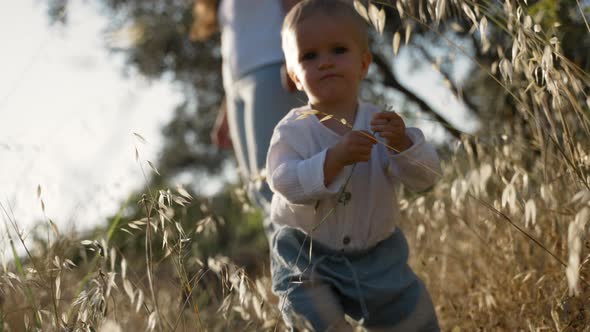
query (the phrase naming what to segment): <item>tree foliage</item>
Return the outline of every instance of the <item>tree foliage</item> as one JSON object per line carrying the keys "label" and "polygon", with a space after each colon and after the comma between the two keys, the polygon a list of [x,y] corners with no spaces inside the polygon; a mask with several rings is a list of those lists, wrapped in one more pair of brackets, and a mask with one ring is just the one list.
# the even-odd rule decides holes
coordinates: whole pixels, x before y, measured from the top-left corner
{"label": "tree foliage", "polygon": [[[157,165],[163,175],[171,176],[189,168],[201,168],[215,172],[218,168],[222,159],[227,156],[211,146],[208,134],[213,122],[215,114],[223,96],[220,71],[219,39],[217,35],[204,42],[195,42],[190,40],[189,33],[193,20],[191,2],[184,1],[140,0],[96,0],[100,5],[105,16],[109,17],[110,24],[107,30],[105,43],[112,51],[125,54],[128,66],[149,78],[157,79],[163,75],[170,75],[185,88],[185,101],[176,108],[174,119],[165,127],[166,146]],[[412,104],[443,122],[458,137],[458,132],[454,131],[443,115],[436,113],[428,103],[408,88],[397,77],[392,68],[391,47],[382,42],[392,38],[394,32],[400,30],[404,25],[394,10],[388,9],[387,25],[382,37],[375,34],[373,49],[376,55],[376,70],[372,71],[366,94],[373,94],[381,87],[398,91]],[[48,0],[48,16],[67,25],[67,0]],[[417,47],[427,39],[417,39],[415,35],[428,36],[430,31],[417,26],[411,36],[408,47]]]}
{"label": "tree foliage", "polygon": [[[567,70],[584,72],[590,65],[590,35],[588,25],[581,13],[589,13],[588,6],[584,7],[575,0],[549,0],[517,2],[509,0],[504,2],[480,1],[468,4],[461,1],[442,0],[433,2],[424,0],[372,1],[362,0],[369,21],[383,26],[381,33],[372,32],[372,48],[375,60],[363,93],[373,100],[394,104],[399,111],[419,113],[439,123],[456,139],[462,134],[446,119],[449,117],[409,88],[407,82],[402,81],[392,68],[398,47],[411,54],[413,67],[433,66],[440,74],[449,92],[461,100],[482,123],[483,136],[493,135],[509,123],[527,121],[526,112],[518,112],[519,101],[528,98],[526,94],[515,99],[511,90],[523,84],[535,83],[538,93],[547,92],[546,79],[550,73],[541,66],[543,50],[529,49],[526,38],[539,39],[548,46],[554,39],[560,41],[549,54],[556,68],[567,62]],[[193,23],[192,1],[136,0],[96,0],[109,20],[105,43],[112,51],[125,54],[129,68],[154,79],[167,75],[183,86],[186,100],[176,107],[173,119],[164,128],[165,146],[156,164],[162,176],[154,181],[164,183],[183,171],[199,169],[214,173],[219,171],[222,161],[230,155],[217,150],[210,143],[209,133],[223,96],[220,71],[221,66],[218,34],[203,43],[190,40],[189,32]],[[67,25],[68,0],[48,0],[48,16]],[[469,66],[467,78],[461,81],[454,75],[458,68]],[[535,67],[523,72],[522,79],[513,80],[519,65]],[[582,101],[589,88],[583,84],[574,97]]]}

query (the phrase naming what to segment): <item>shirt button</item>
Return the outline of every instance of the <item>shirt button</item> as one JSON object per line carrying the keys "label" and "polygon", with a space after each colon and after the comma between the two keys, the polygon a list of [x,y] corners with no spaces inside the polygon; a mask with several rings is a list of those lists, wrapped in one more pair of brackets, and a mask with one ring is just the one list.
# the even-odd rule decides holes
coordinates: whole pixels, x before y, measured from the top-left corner
{"label": "shirt button", "polygon": [[344,236],[343,240],[342,241],[342,242],[344,245],[348,245],[350,242],[350,237],[348,236]]}

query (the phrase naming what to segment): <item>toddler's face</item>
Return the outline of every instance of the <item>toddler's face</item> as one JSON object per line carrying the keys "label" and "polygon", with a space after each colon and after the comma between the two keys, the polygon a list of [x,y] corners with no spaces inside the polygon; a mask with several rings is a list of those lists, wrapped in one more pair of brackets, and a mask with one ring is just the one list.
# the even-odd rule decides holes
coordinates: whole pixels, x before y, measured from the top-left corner
{"label": "toddler's face", "polygon": [[344,99],[350,99],[356,101],[360,81],[364,78],[371,60],[370,52],[361,44],[357,25],[349,19],[319,14],[307,18],[300,22],[291,33],[291,57],[289,73],[299,89],[305,91],[312,104],[324,104],[338,102]]}

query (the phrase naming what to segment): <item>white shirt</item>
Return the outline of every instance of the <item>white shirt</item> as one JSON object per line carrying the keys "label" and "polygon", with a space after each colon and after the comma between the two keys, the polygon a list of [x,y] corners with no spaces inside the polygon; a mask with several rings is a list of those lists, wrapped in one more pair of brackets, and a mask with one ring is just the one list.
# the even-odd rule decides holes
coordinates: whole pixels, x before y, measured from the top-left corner
{"label": "white shirt", "polygon": [[223,63],[223,73],[224,85],[228,86],[252,70],[265,65],[284,62],[284,57],[282,52],[280,31],[285,14],[280,0],[221,0],[218,12],[218,18],[221,34],[221,52]]}
{"label": "white shirt", "polygon": [[[352,193],[348,204],[337,203],[340,190],[353,169],[352,165],[347,166],[327,188],[324,184],[323,167],[327,150],[341,140],[342,136],[323,125],[316,116],[309,116],[303,119],[295,120],[303,111],[310,110],[309,105],[290,111],[276,126],[272,137],[267,159],[267,180],[274,193],[271,208],[271,220],[278,224],[299,228],[308,234],[317,226],[312,235],[313,239],[332,249],[348,252],[368,249],[387,237],[394,231],[400,216],[398,203],[395,192],[395,184],[402,183],[410,189],[420,191],[432,186],[441,172],[438,156],[433,146],[426,142],[421,131],[416,128],[407,128],[406,133],[414,144],[410,148],[398,154],[391,153],[383,144],[374,144],[370,161],[357,163],[345,191]],[[366,130],[370,132],[370,122],[373,114],[380,111],[375,105],[360,102],[352,130]],[[316,212],[316,205],[319,200],[319,205]]]}

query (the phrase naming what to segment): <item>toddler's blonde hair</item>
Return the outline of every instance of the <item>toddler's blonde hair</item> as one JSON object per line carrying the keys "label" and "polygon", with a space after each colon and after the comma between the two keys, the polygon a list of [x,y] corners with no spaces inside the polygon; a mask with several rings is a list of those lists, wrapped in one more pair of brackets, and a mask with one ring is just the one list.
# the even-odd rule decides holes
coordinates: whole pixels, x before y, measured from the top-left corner
{"label": "toddler's blonde hair", "polygon": [[287,14],[284,20],[281,31],[282,45],[283,50],[286,59],[287,67],[289,67],[292,60],[293,53],[291,48],[297,25],[306,19],[315,15],[321,14],[327,17],[347,20],[351,20],[354,24],[358,26],[358,35],[356,36],[363,50],[367,50],[369,46],[368,37],[368,27],[367,23],[357,12],[351,4],[352,0],[303,0],[294,6]]}

